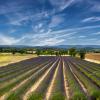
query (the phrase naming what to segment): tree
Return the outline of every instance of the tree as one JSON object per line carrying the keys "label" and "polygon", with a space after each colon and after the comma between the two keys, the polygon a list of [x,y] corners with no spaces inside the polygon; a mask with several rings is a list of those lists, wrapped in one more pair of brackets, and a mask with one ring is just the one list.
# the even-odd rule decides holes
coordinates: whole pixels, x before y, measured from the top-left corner
{"label": "tree", "polygon": [[16,54],[16,50],[14,48],[12,51],[13,56],[14,55]]}
{"label": "tree", "polygon": [[40,50],[37,50],[36,53],[38,56],[42,53],[41,52]]}
{"label": "tree", "polygon": [[79,51],[80,59],[85,59],[86,50],[85,52],[85,50],[81,50]]}
{"label": "tree", "polygon": [[3,48],[0,48],[0,52],[3,52]]}
{"label": "tree", "polygon": [[59,56],[59,53],[57,52],[54,53],[56,54],[54,55]]}
{"label": "tree", "polygon": [[74,57],[76,56],[76,52],[77,53],[75,48],[71,48],[67,51],[69,51],[69,55],[70,55]]}
{"label": "tree", "polygon": [[21,54],[22,54],[26,53],[26,50],[23,49],[18,52]]}

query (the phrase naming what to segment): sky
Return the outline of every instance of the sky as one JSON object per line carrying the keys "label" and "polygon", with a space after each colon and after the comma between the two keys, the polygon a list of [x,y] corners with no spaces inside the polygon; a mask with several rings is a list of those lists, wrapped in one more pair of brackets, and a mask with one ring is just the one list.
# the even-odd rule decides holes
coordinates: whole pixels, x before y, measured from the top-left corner
{"label": "sky", "polygon": [[39,46],[45,46],[64,45],[100,45],[100,0],[0,0],[0,45],[20,45]]}

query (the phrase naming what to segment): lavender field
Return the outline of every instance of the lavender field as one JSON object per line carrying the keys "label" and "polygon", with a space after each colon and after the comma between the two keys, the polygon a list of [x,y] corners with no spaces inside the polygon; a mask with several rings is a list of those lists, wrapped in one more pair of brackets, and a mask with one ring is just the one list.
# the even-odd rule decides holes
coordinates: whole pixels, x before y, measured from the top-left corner
{"label": "lavender field", "polygon": [[92,63],[87,61],[81,60],[77,58],[62,56],[42,56],[44,57],[39,57],[33,58],[16,63],[7,65],[8,66],[0,67],[0,100],[100,100],[100,65],[98,64]]}

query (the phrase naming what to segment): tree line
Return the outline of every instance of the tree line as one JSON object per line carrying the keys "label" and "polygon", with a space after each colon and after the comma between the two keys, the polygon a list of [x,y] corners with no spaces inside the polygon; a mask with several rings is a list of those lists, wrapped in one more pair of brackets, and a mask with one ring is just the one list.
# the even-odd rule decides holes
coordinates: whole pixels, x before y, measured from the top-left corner
{"label": "tree line", "polygon": [[30,48],[14,48],[8,47],[10,48],[0,48],[0,53],[12,53],[13,55],[17,53],[23,54],[27,54],[29,52],[26,52],[31,50],[32,51],[34,50],[32,48],[28,49]]}
{"label": "tree line", "polygon": [[72,48],[68,49],[64,50],[65,49],[55,50],[50,49],[44,50],[39,50],[41,49],[37,50],[37,55],[54,55],[58,56],[65,55],[69,55],[73,57],[76,57],[76,55],[80,57],[80,59],[85,59],[86,50],[84,49],[77,50],[76,48]]}
{"label": "tree line", "polygon": [[75,57],[76,57],[76,55],[80,57],[80,59],[85,59],[86,51],[87,50],[83,49],[78,50],[74,48],[70,48],[68,51],[70,56]]}
{"label": "tree line", "polygon": [[58,56],[65,55],[69,55],[73,57],[76,57],[78,55],[81,59],[85,59],[86,50],[85,49],[81,49],[79,50],[75,48],[64,49],[60,49],[48,48],[43,48],[45,49],[41,48],[42,49],[34,48],[0,48],[0,52],[3,53],[12,53],[13,55],[17,53],[24,54],[30,54],[28,53],[33,54],[33,52],[34,51],[35,51],[34,54],[37,54],[38,56],[41,55],[54,55]]}

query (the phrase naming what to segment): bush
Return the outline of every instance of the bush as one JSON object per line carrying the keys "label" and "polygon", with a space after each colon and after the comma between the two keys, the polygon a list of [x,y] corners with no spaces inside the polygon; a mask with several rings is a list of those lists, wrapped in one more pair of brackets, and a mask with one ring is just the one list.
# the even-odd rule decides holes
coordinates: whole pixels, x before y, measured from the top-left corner
{"label": "bush", "polygon": [[69,55],[75,57],[77,53],[76,49],[75,48],[71,48],[67,51],[69,51]]}
{"label": "bush", "polygon": [[80,50],[79,53],[80,59],[85,59],[86,51],[84,50]]}

